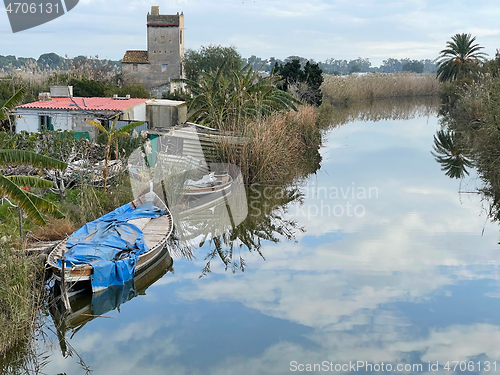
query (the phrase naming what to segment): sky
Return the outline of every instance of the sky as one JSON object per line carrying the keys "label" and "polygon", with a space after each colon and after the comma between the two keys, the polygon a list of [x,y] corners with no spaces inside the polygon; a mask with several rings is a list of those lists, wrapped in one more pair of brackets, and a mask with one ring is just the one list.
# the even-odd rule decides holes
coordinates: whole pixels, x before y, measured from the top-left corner
{"label": "sky", "polygon": [[134,0],[130,1],[110,0],[80,0],[79,4],[67,14],[41,26],[13,34],[10,27],[6,12],[0,12],[0,55],[14,55],[20,57],[37,57],[41,54],[51,52],[72,57],[80,55],[93,56],[115,60],[121,59],[127,49],[146,49],[146,16],[152,5],[160,5],[160,14],[173,14],[183,11],[185,16],[185,36],[186,48],[197,49],[202,45],[217,44],[236,47],[243,57],[254,55],[263,58],[273,57],[283,59],[293,54],[320,61],[330,58],[351,60],[358,57],[369,58],[373,66],[378,66],[387,58],[434,59],[445,46],[447,41],[456,33],[471,33],[477,37],[477,41],[492,58],[500,44],[500,5],[497,0],[381,0],[377,1],[363,0],[311,0],[307,1],[291,0],[221,0],[217,1],[195,0]]}

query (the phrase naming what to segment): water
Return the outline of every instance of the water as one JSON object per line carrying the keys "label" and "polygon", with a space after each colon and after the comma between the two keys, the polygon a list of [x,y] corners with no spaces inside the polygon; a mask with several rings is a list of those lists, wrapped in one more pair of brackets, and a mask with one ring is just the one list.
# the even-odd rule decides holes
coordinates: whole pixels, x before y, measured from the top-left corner
{"label": "water", "polygon": [[[251,252],[234,244],[234,259],[244,258],[245,272],[236,267],[234,274],[216,256],[211,263],[211,273],[199,278],[207,262],[204,258],[215,248],[207,243],[194,251],[192,261],[179,256],[175,260],[175,273],[167,273],[138,296],[100,317],[89,321],[71,338],[71,330],[67,334],[68,342],[95,374],[281,374],[310,369],[318,372],[353,372],[353,364],[359,365],[358,372],[377,372],[389,364],[395,373],[446,372],[468,368],[472,373],[500,371],[500,338],[499,227],[487,218],[480,195],[459,192],[475,190],[481,182],[473,175],[461,181],[448,178],[430,153],[439,124],[434,110],[421,105],[394,106],[385,104],[382,109],[340,114],[345,124],[328,131],[322,150],[322,168],[301,185],[302,200],[277,196],[279,190],[259,188],[249,192],[250,201],[262,199],[265,193],[272,203],[290,202],[266,219],[254,219],[252,231],[241,231],[240,238],[249,233],[265,238],[277,229],[286,235],[273,234],[280,242],[262,241],[262,246],[255,245]],[[85,373],[76,356],[64,358],[56,339],[44,372],[74,374]],[[166,269],[158,269],[152,280],[164,273]]]}

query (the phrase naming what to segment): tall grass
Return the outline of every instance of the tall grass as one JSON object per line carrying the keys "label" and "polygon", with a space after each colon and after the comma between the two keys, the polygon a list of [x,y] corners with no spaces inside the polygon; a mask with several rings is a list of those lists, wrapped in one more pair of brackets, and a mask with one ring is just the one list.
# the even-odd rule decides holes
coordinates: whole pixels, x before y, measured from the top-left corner
{"label": "tall grass", "polygon": [[404,73],[380,74],[372,74],[361,76],[352,75],[346,76],[337,76],[329,75],[325,76],[321,89],[324,96],[324,100],[334,105],[349,104],[352,102],[384,98],[431,96],[438,95],[440,85],[434,74],[419,74],[406,72]]}
{"label": "tall grass", "polygon": [[311,166],[307,161],[309,154],[317,155],[321,140],[321,134],[318,123],[318,111],[316,107],[310,106],[300,106],[297,111],[279,112],[256,121],[247,121],[239,132],[244,141],[238,145],[224,140],[221,145],[221,156],[223,161],[238,165],[242,172],[246,184],[258,183],[265,184],[286,184],[298,177],[304,176],[310,172]]}
{"label": "tall grass", "polygon": [[0,244],[0,359],[14,346],[21,345],[31,338],[36,326],[38,312],[41,305],[43,296],[41,282],[42,278],[43,268],[37,260],[37,258],[30,257],[24,253],[7,244]]}

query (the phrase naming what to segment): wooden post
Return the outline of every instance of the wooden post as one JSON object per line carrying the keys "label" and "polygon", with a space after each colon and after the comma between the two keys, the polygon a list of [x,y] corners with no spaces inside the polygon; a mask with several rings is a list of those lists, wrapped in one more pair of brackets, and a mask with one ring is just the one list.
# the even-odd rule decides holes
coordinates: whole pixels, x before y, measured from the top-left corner
{"label": "wooden post", "polygon": [[19,231],[21,242],[22,243],[24,243],[23,237],[22,222],[22,211],[19,205],[18,208],[18,213],[19,227]]}
{"label": "wooden post", "polygon": [[61,263],[62,261],[61,268],[61,297],[65,306],[68,311],[71,311],[71,307],[66,289],[65,276],[65,259],[66,261],[65,254],[65,250],[63,247],[62,252]]}

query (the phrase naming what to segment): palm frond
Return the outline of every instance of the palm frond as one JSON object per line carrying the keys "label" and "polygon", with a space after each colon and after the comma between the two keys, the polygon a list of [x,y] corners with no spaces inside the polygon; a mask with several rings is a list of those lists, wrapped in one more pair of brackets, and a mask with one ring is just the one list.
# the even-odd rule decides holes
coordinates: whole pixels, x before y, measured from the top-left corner
{"label": "palm frond", "polygon": [[65,218],[65,215],[61,212],[58,209],[57,205],[34,194],[29,192],[25,192],[26,195],[36,207],[40,210],[48,213],[52,216],[56,218]]}
{"label": "palm frond", "polygon": [[16,175],[12,176],[3,176],[8,179],[14,183],[18,186],[26,186],[44,189],[45,188],[49,188],[53,186],[54,185],[52,181],[49,181],[41,178],[30,176],[19,175]]}
{"label": "palm frond", "polygon": [[17,106],[21,104],[26,93],[26,87],[23,87],[14,94],[0,109],[0,120],[2,120],[6,119],[9,113]]}
{"label": "palm frond", "polygon": [[45,221],[37,208],[31,199],[28,197],[28,193],[19,188],[16,184],[0,174],[0,194],[1,194],[15,200],[21,209],[23,209],[29,217],[39,225],[45,225]]}
{"label": "palm frond", "polygon": [[37,152],[22,150],[10,150],[0,149],[0,163],[28,164],[41,168],[53,168],[63,170],[67,168],[68,164],[59,160],[46,156],[35,153]]}
{"label": "palm frond", "polygon": [[127,134],[131,131],[135,129],[135,128],[144,124],[144,121],[138,121],[126,125],[118,130],[116,134],[119,135],[123,135],[121,134],[127,133]]}
{"label": "palm frond", "polygon": [[56,159],[39,154],[31,151],[11,149],[0,149],[0,163],[28,164],[38,167],[43,168],[53,168],[63,170],[67,169],[67,163],[60,161]]}

